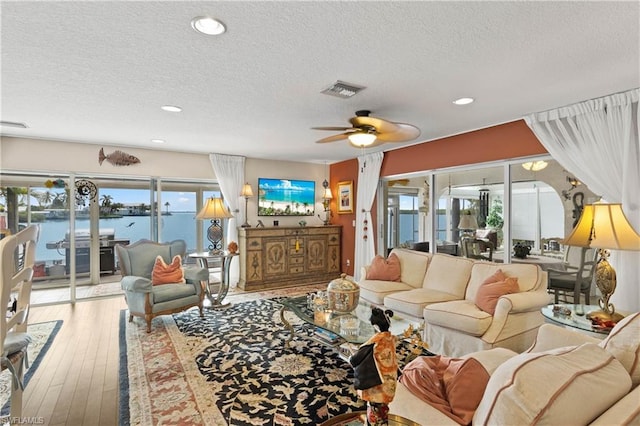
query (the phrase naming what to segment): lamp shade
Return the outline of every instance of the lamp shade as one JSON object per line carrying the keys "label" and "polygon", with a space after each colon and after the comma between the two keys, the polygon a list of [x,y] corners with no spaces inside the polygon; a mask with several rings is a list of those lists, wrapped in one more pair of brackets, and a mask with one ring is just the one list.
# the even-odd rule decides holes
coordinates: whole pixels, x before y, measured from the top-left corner
{"label": "lamp shade", "polygon": [[216,198],[210,197],[207,201],[204,207],[200,210],[196,216],[196,219],[216,219],[229,218],[233,216],[225,206],[221,198]]}
{"label": "lamp shade", "polygon": [[470,214],[465,214],[460,217],[460,221],[458,225],[458,229],[465,230],[470,230],[477,229],[478,225],[476,217]]}
{"label": "lamp shade", "polygon": [[243,186],[242,190],[240,195],[244,197],[251,197],[254,195],[252,189],[251,185],[249,183],[245,183]]}
{"label": "lamp shade", "polygon": [[636,232],[628,221],[622,209],[621,204],[594,203],[594,204],[584,206],[580,219],[576,226],[563,242],[567,245],[583,247],[590,247],[606,249],[640,251],[640,235]]}
{"label": "lamp shade", "polygon": [[324,193],[322,198],[326,200],[329,200],[333,198],[333,196],[330,188],[326,187],[328,188],[325,188]]}

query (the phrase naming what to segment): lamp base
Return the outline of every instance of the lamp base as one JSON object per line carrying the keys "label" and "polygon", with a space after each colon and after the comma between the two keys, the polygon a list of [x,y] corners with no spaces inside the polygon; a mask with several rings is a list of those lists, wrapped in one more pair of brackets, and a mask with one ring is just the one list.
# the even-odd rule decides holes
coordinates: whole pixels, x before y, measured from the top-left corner
{"label": "lamp base", "polygon": [[240,226],[243,228],[249,228],[252,226],[247,222],[244,223]]}
{"label": "lamp base", "polygon": [[591,320],[595,320],[599,322],[612,321],[610,322],[616,323],[625,317],[619,313],[615,312],[611,314],[608,313],[603,310],[590,311],[592,312],[587,313],[587,319]]}

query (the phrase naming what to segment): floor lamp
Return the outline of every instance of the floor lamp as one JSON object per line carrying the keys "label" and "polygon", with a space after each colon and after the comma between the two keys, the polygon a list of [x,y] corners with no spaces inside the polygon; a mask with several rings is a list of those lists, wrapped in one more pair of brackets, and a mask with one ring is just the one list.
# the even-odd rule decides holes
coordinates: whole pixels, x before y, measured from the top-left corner
{"label": "floor lamp", "polygon": [[254,195],[251,186],[248,182],[244,184],[240,195],[244,197],[245,199],[245,222],[240,226],[244,228],[248,227],[252,227],[251,226],[248,222],[248,199]]}
{"label": "floor lamp", "polygon": [[615,307],[609,300],[615,290],[617,283],[615,269],[608,263],[609,249],[640,251],[640,237],[628,221],[622,209],[621,204],[608,204],[599,202],[584,206],[582,214],[577,224],[568,237],[563,240],[563,244],[572,246],[585,247],[592,247],[598,249],[599,258],[596,266],[595,277],[596,285],[602,295],[599,301],[600,310],[589,312],[587,318],[617,322],[624,316],[615,312]]}
{"label": "floor lamp", "polygon": [[202,220],[211,219],[211,224],[207,231],[207,237],[211,244],[208,247],[211,254],[219,254],[223,252],[223,234],[224,236],[223,223],[223,219],[234,217],[225,206],[222,199],[212,197],[207,200],[205,206],[200,210],[196,216],[196,219]]}

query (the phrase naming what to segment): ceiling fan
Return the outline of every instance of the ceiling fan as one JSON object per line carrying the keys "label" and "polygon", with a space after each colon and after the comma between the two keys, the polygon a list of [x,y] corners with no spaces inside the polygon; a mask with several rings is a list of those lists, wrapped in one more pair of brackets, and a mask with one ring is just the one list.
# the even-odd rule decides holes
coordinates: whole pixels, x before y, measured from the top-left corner
{"label": "ceiling fan", "polygon": [[313,127],[312,129],[320,130],[339,131],[344,131],[342,133],[320,139],[315,143],[325,143],[338,141],[348,139],[353,146],[361,148],[375,146],[389,142],[404,142],[412,140],[416,138],[420,135],[420,130],[411,124],[393,122],[374,117],[369,116],[370,110],[359,110],[354,114],[357,115],[349,120],[353,127]]}

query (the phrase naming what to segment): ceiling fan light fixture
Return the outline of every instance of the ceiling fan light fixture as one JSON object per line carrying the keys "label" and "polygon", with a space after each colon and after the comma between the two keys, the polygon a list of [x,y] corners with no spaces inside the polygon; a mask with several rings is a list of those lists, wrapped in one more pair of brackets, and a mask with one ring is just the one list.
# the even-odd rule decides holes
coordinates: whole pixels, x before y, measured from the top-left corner
{"label": "ceiling fan light fixture", "polygon": [[376,139],[376,135],[372,133],[356,132],[348,135],[349,142],[358,147],[365,147],[370,145],[374,143]]}
{"label": "ceiling fan light fixture", "polygon": [[521,165],[525,170],[532,171],[536,172],[542,170],[547,167],[548,163],[546,161],[541,160],[539,161],[526,162]]}
{"label": "ceiling fan light fixture", "polygon": [[226,32],[226,28],[224,24],[220,21],[216,19],[209,17],[204,16],[200,16],[195,18],[191,21],[191,25],[194,30],[200,33],[207,35],[220,35]]}

